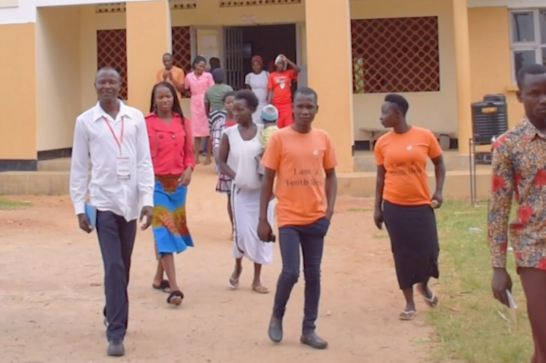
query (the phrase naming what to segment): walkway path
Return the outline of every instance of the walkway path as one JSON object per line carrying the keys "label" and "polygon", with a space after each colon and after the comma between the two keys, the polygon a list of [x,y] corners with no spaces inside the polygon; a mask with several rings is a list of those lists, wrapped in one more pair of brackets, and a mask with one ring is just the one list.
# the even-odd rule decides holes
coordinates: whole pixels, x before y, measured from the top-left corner
{"label": "walkway path", "polygon": [[[328,236],[323,267],[323,288],[318,331],[331,344],[327,351],[315,351],[300,344],[299,337],[303,306],[303,277],[294,290],[285,321],[285,340],[277,347],[267,339],[266,329],[272,305],[273,294],[259,295],[250,290],[251,264],[246,262],[239,291],[229,291],[227,281],[233,266],[228,222],[225,210],[225,197],[214,192],[215,174],[201,166],[193,177],[188,206],[190,227],[198,247],[177,256],[178,274],[187,297],[180,308],[174,310],[165,303],[166,295],[151,289],[151,282],[155,264],[151,232],[139,233],[134,256],[130,290],[131,307],[129,332],[126,338],[127,356],[119,362],[247,363],[255,362],[346,363],[416,363],[425,361],[429,347],[422,343],[431,333],[422,314],[413,322],[401,323],[396,318],[403,305],[396,284],[388,240],[373,227],[370,200],[341,198]],[[0,342],[2,362],[110,362],[105,356],[106,345],[101,313],[103,301],[101,260],[95,235],[79,233],[69,197],[58,197],[27,197],[34,205],[24,210],[0,211]],[[263,283],[273,291],[280,268],[279,253],[275,248],[275,262],[265,269]]]}

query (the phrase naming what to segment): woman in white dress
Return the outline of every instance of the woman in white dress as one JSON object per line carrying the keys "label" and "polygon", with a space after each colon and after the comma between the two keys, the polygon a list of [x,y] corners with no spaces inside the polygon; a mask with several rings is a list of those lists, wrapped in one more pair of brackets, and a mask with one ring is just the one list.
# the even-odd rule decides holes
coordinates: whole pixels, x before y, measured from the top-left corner
{"label": "woman in white dress", "polygon": [[[243,90],[236,93],[233,110],[238,125],[224,129],[218,156],[218,164],[221,172],[232,180],[231,202],[233,215],[234,236],[233,245],[233,256],[236,262],[234,270],[229,280],[229,286],[235,290],[239,285],[239,280],[242,270],[242,258],[245,257],[254,262],[254,278],[251,286],[254,291],[263,294],[270,292],[261,282],[261,265],[271,263],[273,254],[273,243],[263,243],[257,235],[257,227],[259,220],[261,185],[261,179],[258,170],[258,163],[256,157],[264,151],[260,141],[260,134],[263,129],[263,125],[254,123],[251,115],[256,111],[259,102],[255,94],[249,90]],[[274,216],[273,202],[271,201],[268,210],[268,219],[272,224]]]}
{"label": "woman in white dress", "polygon": [[252,57],[252,66],[253,72],[246,75],[245,82],[246,88],[252,90],[255,94],[258,99],[259,103],[257,108],[253,115],[253,121],[256,123],[261,124],[262,120],[260,119],[262,110],[267,103],[267,96],[268,90],[267,90],[269,74],[267,71],[263,70],[263,61],[262,56],[256,55]]}

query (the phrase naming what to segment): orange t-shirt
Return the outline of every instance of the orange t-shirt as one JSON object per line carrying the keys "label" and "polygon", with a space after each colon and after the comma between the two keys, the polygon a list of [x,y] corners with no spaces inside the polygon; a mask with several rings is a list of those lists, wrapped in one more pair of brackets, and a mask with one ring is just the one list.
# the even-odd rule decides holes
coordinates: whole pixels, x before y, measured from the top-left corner
{"label": "orange t-shirt", "polygon": [[403,134],[397,134],[392,130],[380,137],[376,143],[374,151],[377,165],[383,165],[386,170],[383,199],[395,204],[404,205],[422,205],[431,203],[431,198],[426,170],[427,158],[433,159],[442,155],[442,150],[437,140],[431,131],[413,125],[410,130]]}
{"label": "orange t-shirt", "polygon": [[286,71],[280,72],[274,72],[270,73],[268,81],[268,90],[273,90],[272,104],[277,105],[288,104],[292,104],[292,93],[291,89],[292,81],[297,79],[297,73],[292,69],[287,69]]}
{"label": "orange t-shirt", "polygon": [[[173,76],[173,78],[179,83],[177,84],[183,85],[185,80],[185,72],[181,68],[174,66],[171,68],[171,72]],[[163,82],[163,75],[165,71],[165,68],[163,68],[157,71],[156,80],[159,84],[159,82]],[[174,86],[173,82],[168,78],[167,77],[166,82],[167,82]],[[176,90],[179,95],[180,97],[180,93]]]}
{"label": "orange t-shirt", "polygon": [[290,127],[286,127],[272,134],[261,161],[263,166],[276,171],[277,177],[275,192],[278,201],[276,207],[278,227],[290,225],[308,225],[325,216],[327,210],[325,191],[325,170],[336,168],[337,162],[336,154],[328,134],[324,130],[313,129],[307,134],[298,133]]}

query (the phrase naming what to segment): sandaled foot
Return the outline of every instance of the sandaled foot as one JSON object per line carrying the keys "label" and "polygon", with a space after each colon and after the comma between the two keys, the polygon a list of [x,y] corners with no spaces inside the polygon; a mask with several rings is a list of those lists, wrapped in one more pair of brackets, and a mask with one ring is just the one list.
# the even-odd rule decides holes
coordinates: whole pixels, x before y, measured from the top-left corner
{"label": "sandaled foot", "polygon": [[228,282],[228,286],[232,289],[237,289],[239,286],[239,279],[242,272],[242,267],[238,269],[236,267],[230,278]]}
{"label": "sandaled foot", "polygon": [[283,337],[283,333],[282,320],[278,319],[272,316],[269,324],[268,333],[270,340],[276,343],[280,343],[282,341]]}
{"label": "sandaled foot", "polygon": [[425,301],[429,306],[433,308],[437,307],[439,303],[439,299],[438,298],[433,291],[429,288],[425,289],[423,285],[421,284],[419,285],[418,286],[418,290],[419,292],[423,297]]}
{"label": "sandaled foot", "polygon": [[170,285],[169,281],[165,280],[162,280],[159,284],[153,283],[152,286],[154,289],[159,290],[166,293],[170,293]]}
{"label": "sandaled foot", "polygon": [[307,345],[313,348],[318,349],[326,349],[328,345],[328,343],[317,335],[314,331],[310,333],[305,333],[301,336],[300,341],[302,344]]}
{"label": "sandaled foot", "polygon": [[262,285],[261,284],[257,285],[253,284],[252,286],[252,290],[260,294],[268,294],[270,292],[269,289]]}
{"label": "sandaled foot", "polygon": [[403,321],[408,321],[412,320],[416,317],[417,313],[415,310],[411,310],[407,311],[402,311],[399,316],[399,319]]}
{"label": "sandaled foot", "polygon": [[208,159],[204,161],[203,165],[210,165],[211,164],[211,160],[209,159]]}
{"label": "sandaled foot", "polygon": [[167,299],[167,303],[172,305],[176,305],[177,306],[181,304],[184,297],[184,294],[180,291],[172,291]]}

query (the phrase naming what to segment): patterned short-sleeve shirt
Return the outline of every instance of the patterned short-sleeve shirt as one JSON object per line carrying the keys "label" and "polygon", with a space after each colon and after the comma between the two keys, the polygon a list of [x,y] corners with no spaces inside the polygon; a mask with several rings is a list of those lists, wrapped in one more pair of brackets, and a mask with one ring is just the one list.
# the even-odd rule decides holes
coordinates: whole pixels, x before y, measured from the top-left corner
{"label": "patterned short-sleeve shirt", "polygon": [[[506,254],[509,238],[514,250],[517,266],[535,268],[546,270],[546,136],[530,123],[528,119],[524,119],[518,126],[499,137],[494,143],[492,149],[492,176],[488,216],[488,237],[493,267],[504,268],[506,264]],[[514,198],[518,209],[515,218],[509,223],[510,210]]]}

